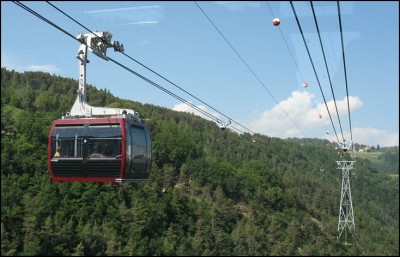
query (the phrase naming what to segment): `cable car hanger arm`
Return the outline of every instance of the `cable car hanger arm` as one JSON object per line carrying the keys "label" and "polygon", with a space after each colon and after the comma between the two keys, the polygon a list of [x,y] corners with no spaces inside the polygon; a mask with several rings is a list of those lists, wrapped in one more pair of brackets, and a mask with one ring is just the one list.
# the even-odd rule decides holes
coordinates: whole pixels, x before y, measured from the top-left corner
{"label": "cable car hanger arm", "polygon": [[81,44],[78,51],[77,58],[79,61],[79,85],[77,93],[77,97],[70,111],[66,116],[79,117],[111,116],[121,115],[124,114],[132,117],[141,120],[139,113],[131,109],[120,108],[98,107],[92,106],[87,103],[86,90],[86,64],[90,62],[87,58],[88,48],[95,54],[108,62],[109,59],[106,54],[107,48],[113,47],[115,51],[123,52],[124,50],[123,44],[121,44],[117,41],[111,41],[112,35],[110,32],[104,31],[95,31],[94,33],[78,34],[76,37]]}

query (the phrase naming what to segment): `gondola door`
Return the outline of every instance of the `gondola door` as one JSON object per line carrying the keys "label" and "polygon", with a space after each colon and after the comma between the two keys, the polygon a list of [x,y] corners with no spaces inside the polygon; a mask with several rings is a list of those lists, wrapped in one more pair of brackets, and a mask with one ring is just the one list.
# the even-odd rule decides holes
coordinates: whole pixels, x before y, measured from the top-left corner
{"label": "gondola door", "polygon": [[138,181],[144,181],[149,179],[150,172],[151,168],[151,138],[150,133],[148,128],[146,124],[133,122],[127,124],[127,164],[126,179],[130,179]]}

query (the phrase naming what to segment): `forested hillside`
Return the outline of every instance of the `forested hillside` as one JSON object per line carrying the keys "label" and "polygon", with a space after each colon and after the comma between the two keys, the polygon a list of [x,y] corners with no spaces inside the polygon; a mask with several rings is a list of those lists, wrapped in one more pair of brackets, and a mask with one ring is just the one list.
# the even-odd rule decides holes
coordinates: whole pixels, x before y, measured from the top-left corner
{"label": "forested hillside", "polygon": [[152,173],[148,182],[119,184],[105,183],[51,182],[47,168],[47,138],[52,120],[60,118],[62,113],[69,111],[76,97],[77,81],[40,72],[19,73],[1,68],[1,255],[40,255],[44,256],[75,255],[250,255],[358,255],[399,256],[399,180],[381,172],[366,159],[356,160],[355,175],[350,179],[355,219],[355,231],[346,238],[347,244],[336,240],[341,188],[341,175],[335,162],[338,158],[333,146],[327,140],[313,139],[282,139],[259,135],[255,139],[249,134],[238,134],[228,130],[220,130],[216,124],[193,115],[115,97],[107,90],[99,90],[94,86],[88,85],[89,104],[96,106],[122,107],[136,110],[147,119],[152,132],[153,152]]}

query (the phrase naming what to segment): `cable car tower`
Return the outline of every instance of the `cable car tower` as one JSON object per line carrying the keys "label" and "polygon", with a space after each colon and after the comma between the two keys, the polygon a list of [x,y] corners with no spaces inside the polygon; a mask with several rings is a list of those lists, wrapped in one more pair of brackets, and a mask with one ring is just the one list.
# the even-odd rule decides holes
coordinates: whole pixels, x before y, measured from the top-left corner
{"label": "cable car tower", "polygon": [[[338,235],[337,239],[339,240],[344,231],[346,236],[345,240],[345,244],[347,244],[347,236],[346,232],[348,231],[350,232],[355,229],[354,217],[352,201],[350,183],[350,172],[353,168],[355,161],[348,161],[336,161],[338,166],[337,170],[338,169],[342,170],[342,183],[341,194],[339,215],[338,228]],[[351,143],[342,142],[344,143],[338,143],[341,149],[345,152],[351,147]]]}

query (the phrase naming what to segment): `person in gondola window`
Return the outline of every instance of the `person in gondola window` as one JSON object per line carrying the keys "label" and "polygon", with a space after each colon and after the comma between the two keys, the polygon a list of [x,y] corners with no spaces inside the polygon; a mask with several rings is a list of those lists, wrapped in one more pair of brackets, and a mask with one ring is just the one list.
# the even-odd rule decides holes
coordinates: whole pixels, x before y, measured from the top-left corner
{"label": "person in gondola window", "polygon": [[54,158],[60,158],[61,156],[61,148],[59,147],[58,146],[54,155]]}
{"label": "person in gondola window", "polygon": [[108,143],[104,142],[96,142],[92,150],[91,158],[104,158],[111,157],[112,153],[111,147]]}

